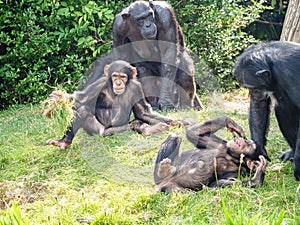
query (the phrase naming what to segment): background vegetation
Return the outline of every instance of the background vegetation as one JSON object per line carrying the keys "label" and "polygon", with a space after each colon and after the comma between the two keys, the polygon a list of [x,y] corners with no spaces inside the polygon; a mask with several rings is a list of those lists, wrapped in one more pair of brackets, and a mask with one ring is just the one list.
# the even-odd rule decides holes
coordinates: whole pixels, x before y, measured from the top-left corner
{"label": "background vegetation", "polygon": [[[42,101],[58,84],[70,92],[74,91],[80,82],[82,75],[96,58],[110,50],[112,41],[111,28],[114,15],[128,5],[130,1],[98,1],[82,0],[78,1],[72,0],[68,1],[46,0],[0,0],[0,66],[0,110],[12,104],[21,103],[36,103]],[[197,76],[200,91],[205,91],[210,85],[206,83],[209,75],[217,78],[220,89],[227,90],[236,87],[231,71],[235,58],[246,46],[255,41],[252,35],[244,32],[243,28],[247,27],[249,33],[259,36],[259,32],[254,22],[249,28],[249,24],[259,18],[260,13],[268,12],[268,16],[263,16],[273,20],[278,19],[273,15],[283,15],[284,8],[279,12],[275,11],[279,7],[275,3],[280,1],[271,1],[263,6],[263,2],[255,1],[224,0],[178,1],[169,0],[173,6],[180,24],[182,25],[186,39],[187,45],[198,58],[196,62],[199,68]],[[272,5],[270,9],[263,8]]]}

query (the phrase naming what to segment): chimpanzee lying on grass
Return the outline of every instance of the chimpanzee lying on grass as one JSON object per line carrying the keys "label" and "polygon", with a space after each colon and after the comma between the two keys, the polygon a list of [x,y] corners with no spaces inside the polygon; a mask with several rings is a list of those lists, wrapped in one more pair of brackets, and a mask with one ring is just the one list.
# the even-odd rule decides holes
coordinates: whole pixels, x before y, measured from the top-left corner
{"label": "chimpanzee lying on grass", "polygon": [[[201,190],[204,184],[211,187],[220,187],[232,185],[239,174],[244,175],[249,174],[250,171],[255,170],[254,176],[251,180],[243,181],[242,186],[254,186],[263,184],[266,166],[266,159],[261,155],[257,155],[256,146],[252,140],[247,140],[244,132],[241,127],[228,117],[223,117],[211,120],[201,124],[197,124],[187,129],[187,139],[197,147],[196,149],[183,152],[179,157],[179,147],[181,143],[181,137],[175,134],[170,135],[160,148],[156,159],[156,163],[154,171],[154,179],[156,186],[156,190],[162,192],[197,190]],[[237,134],[241,137],[236,140],[225,141],[213,134],[225,126],[233,135]]]}

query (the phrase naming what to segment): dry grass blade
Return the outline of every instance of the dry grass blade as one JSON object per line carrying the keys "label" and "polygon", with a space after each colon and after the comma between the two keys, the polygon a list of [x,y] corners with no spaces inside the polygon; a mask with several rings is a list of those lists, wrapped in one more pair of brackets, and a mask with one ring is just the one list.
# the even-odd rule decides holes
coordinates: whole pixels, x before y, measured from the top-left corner
{"label": "dry grass blade", "polygon": [[51,119],[52,125],[51,123],[52,128],[54,126],[59,132],[63,132],[67,129],[66,128],[70,126],[75,117],[75,113],[76,113],[73,109],[73,107],[74,101],[70,99],[70,95],[64,90],[60,89],[53,91],[47,99],[43,102],[42,101],[43,111],[43,116],[48,119]]}

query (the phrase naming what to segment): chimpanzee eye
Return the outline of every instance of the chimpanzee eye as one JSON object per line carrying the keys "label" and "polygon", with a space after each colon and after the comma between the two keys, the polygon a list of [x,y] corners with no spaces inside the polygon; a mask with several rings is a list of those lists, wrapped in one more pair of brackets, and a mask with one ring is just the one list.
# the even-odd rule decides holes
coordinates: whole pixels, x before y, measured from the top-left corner
{"label": "chimpanzee eye", "polygon": [[144,18],[145,17],[141,17],[136,20],[138,22],[136,23],[143,24]]}
{"label": "chimpanzee eye", "polygon": [[151,12],[148,14],[148,18],[152,21],[154,20],[154,17],[153,12]]}

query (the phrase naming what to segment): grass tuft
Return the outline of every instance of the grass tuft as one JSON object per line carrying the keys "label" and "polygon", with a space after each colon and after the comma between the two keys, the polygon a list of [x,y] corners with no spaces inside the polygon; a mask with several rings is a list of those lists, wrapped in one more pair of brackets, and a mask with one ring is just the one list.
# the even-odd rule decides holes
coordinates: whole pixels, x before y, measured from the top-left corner
{"label": "grass tuft", "polygon": [[75,117],[75,112],[73,109],[74,100],[70,100],[70,96],[69,95],[65,90],[61,89],[56,89],[55,91],[56,95],[51,97],[51,96],[44,101],[42,103],[43,112],[43,116],[48,119],[51,119],[50,127],[55,127],[59,133],[63,133],[71,124]]}

